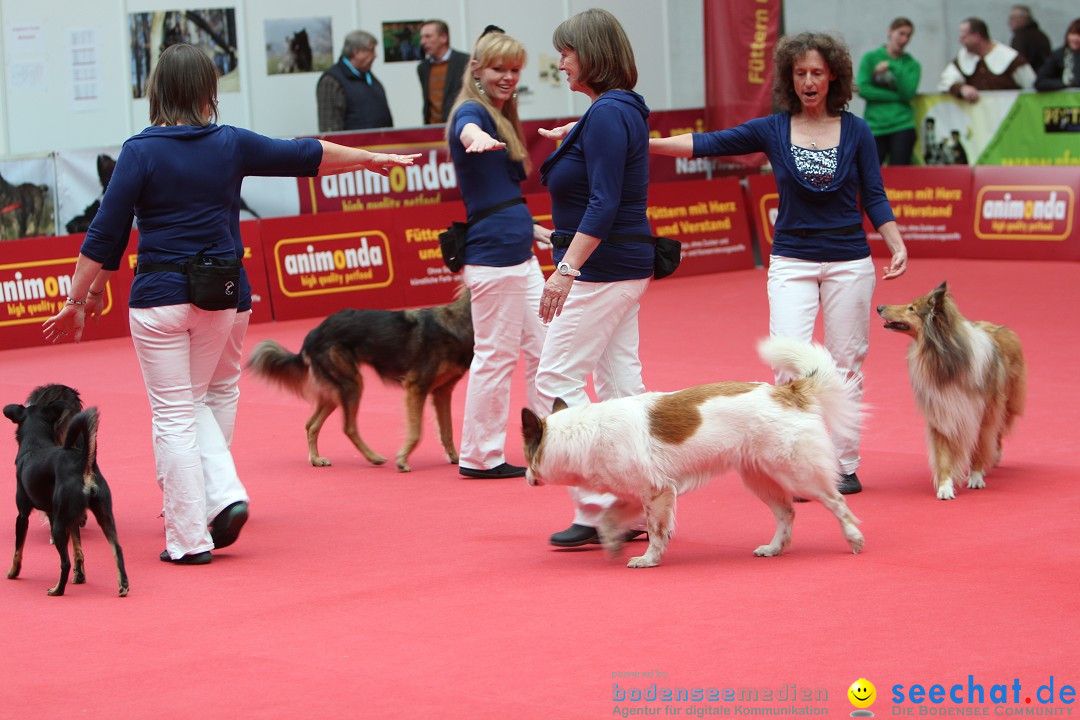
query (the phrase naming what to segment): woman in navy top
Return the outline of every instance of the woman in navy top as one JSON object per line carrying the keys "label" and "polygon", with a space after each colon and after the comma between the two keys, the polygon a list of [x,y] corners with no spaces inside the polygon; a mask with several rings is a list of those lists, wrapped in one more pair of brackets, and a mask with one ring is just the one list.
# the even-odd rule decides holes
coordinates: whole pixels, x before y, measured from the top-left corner
{"label": "woman in navy top", "polygon": [[518,116],[516,88],[526,56],[523,44],[492,27],[479,38],[447,126],[447,138],[459,185],[470,220],[501,204],[505,207],[475,221],[467,231],[463,279],[471,294],[471,309],[475,343],[465,403],[459,471],[462,476],[478,478],[524,477],[525,468],[504,461],[512,374],[521,350],[526,360],[525,378],[529,407],[539,413],[535,390],[535,376],[546,330],[536,313],[543,285],[542,271],[532,249],[534,240],[546,241],[551,232],[535,224],[521,197],[520,182],[525,178],[528,159],[523,133]]}
{"label": "woman in navy top", "polygon": [[[239,231],[240,187],[247,175],[315,176],[319,171],[363,168],[386,173],[393,164],[411,164],[413,156],[378,154],[312,139],[274,140],[240,128],[213,124],[217,111],[217,72],[211,60],[195,47],[179,43],[164,50],[148,82],[151,126],[124,143],[106,193],[82,246],[65,306],[43,325],[45,337],[53,343],[68,336],[80,341],[86,317],[98,315],[108,277],[119,267],[135,216],[139,218],[138,264],[179,264],[197,253],[223,258],[243,258],[243,247]],[[190,303],[185,275],[179,272],[155,271],[136,274],[129,299],[129,324],[150,402],[157,479],[163,490],[166,546],[159,559],[185,565],[211,562],[210,548],[231,545],[248,517],[247,494],[237,475],[229,449],[238,390],[240,343],[250,312],[250,285],[241,273],[237,310],[204,310]],[[220,395],[209,396],[211,385]]]}
{"label": "woman in navy top", "polygon": [[[558,397],[572,406],[591,402],[585,390],[587,377],[592,374],[597,398],[604,400],[644,393],[639,356],[638,305],[652,275],[654,248],[650,242],[622,241],[619,236],[652,236],[646,212],[648,181],[648,109],[641,96],[631,91],[638,79],[633,50],[619,22],[608,11],[593,9],[575,15],[557,27],[552,40],[571,89],[589,96],[591,105],[540,169],[552,199],[554,260],[559,264],[545,284],[539,311],[544,321],[550,323],[536,378],[537,390],[545,415]],[[571,527],[550,537],[553,545],[567,547],[596,542],[599,516],[616,501],[613,495],[590,493],[570,488],[577,508]]]}
{"label": "woman in navy top", "polygon": [[[893,256],[882,277],[889,280],[905,273],[908,255],[883,188],[875,141],[866,122],[844,110],[853,95],[852,64],[848,48],[827,34],[805,33],[780,40],[775,51],[774,101],[784,112],[753,120],[728,130],[651,140],[651,152],[684,157],[743,154],[763,151],[770,159],[780,195],[768,274],[771,335],[792,337],[808,342],[812,340],[816,316],[822,310],[826,347],[841,368],[857,379],[860,401],[862,389],[861,369],[867,352],[875,274],[862,221],[864,212],[885,241]],[[839,492],[850,495],[862,489],[858,478],[859,428],[847,433],[834,433],[840,464]]]}

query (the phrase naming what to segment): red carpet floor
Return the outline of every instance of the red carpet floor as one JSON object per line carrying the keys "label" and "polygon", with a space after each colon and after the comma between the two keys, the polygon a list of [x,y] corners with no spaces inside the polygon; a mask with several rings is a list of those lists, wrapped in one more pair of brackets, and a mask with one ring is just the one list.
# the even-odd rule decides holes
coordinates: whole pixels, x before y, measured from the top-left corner
{"label": "red carpet floor", "polygon": [[[751,549],[772,537],[772,514],[729,474],[680,501],[678,531],[660,568],[632,571],[597,548],[555,551],[545,538],[570,523],[570,502],[561,488],[530,488],[522,481],[465,481],[441,457],[430,409],[410,475],[368,465],[341,435],[336,416],[327,423],[321,448],[335,465],[313,469],[306,462],[303,402],[245,376],[234,452],[252,498],[252,518],[239,541],[204,567],[175,567],[158,562],[163,539],[151,449],[149,413],[133,350],[125,338],[0,352],[0,401],[22,402],[31,388],[46,381],[71,384],[102,411],[99,459],[111,485],[131,582],[131,596],[118,599],[111,554],[92,520],[85,534],[88,582],[55,599],[46,596],[59,567],[45,527],[33,519],[21,578],[0,581],[0,718],[293,718],[297,717],[591,719],[637,713],[694,718],[727,713],[848,715],[847,686],[863,677],[877,686],[876,715],[972,709],[971,705],[911,703],[910,686],[955,685],[984,687],[989,714],[1072,708],[1060,702],[1062,687],[1080,685],[1077,429],[1080,425],[1076,313],[1080,264],[915,259],[906,277],[877,285],[876,303],[905,302],[947,278],[965,315],[1011,325],[1022,337],[1030,369],[1028,409],[985,491],[962,491],[952,503],[935,500],[904,359],[908,339],[875,328],[865,374],[871,415],[863,437],[862,494],[849,499],[868,541],[862,555],[850,554],[830,514],[817,505],[799,505],[793,546],[780,558],[754,558]],[[664,280],[649,289],[642,310],[642,353],[649,389],[668,390],[713,380],[768,380],[753,345],[768,330],[764,270]],[[402,438],[401,391],[371,382],[359,422],[368,444],[391,456]],[[652,689],[732,688],[743,700],[618,701],[618,693]],[[247,347],[268,336],[295,350],[316,320],[252,325]],[[0,433],[0,458],[15,458],[13,432]],[[511,461],[523,460],[515,417],[508,448]],[[989,705],[994,685],[1009,686],[1008,704]],[[0,495],[15,495],[11,465],[0,479]],[[1038,688],[1052,683],[1057,703],[1043,705]],[[0,552],[11,552],[11,526],[0,530]],[[459,438],[464,392],[454,402]],[[525,394],[518,374],[514,416]]]}

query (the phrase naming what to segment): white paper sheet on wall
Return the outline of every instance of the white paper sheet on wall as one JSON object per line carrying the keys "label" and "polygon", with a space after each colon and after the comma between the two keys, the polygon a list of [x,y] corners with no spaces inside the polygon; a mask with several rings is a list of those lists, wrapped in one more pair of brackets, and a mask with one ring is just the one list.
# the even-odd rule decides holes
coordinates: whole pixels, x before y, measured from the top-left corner
{"label": "white paper sheet on wall", "polygon": [[14,22],[7,30],[5,40],[5,50],[8,85],[9,91],[13,93],[47,93],[47,58],[45,25],[44,21]]}
{"label": "white paper sheet on wall", "polygon": [[98,63],[99,51],[97,30],[93,28],[74,28],[69,30],[70,91],[69,96],[72,112],[84,112],[97,111],[100,107],[99,67]]}

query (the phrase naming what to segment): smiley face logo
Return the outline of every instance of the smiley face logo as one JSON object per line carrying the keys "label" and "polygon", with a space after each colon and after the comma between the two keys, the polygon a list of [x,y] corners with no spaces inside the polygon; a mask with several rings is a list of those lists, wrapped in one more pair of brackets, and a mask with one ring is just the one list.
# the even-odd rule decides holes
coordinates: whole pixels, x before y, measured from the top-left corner
{"label": "smiley face logo", "polygon": [[848,692],[849,701],[857,708],[867,708],[873,704],[876,699],[876,688],[872,683],[864,678],[860,678],[849,687]]}

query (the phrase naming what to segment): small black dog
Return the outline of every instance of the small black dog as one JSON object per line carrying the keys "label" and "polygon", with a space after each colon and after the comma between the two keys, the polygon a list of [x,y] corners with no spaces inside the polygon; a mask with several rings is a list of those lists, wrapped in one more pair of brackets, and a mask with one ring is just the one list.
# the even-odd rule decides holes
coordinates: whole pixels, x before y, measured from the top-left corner
{"label": "small black dog", "polygon": [[61,410],[54,427],[56,444],[63,444],[72,418],[84,409],[79,392],[70,387],[59,384],[47,384],[34,389],[27,398],[26,406],[51,404],[55,405]]}
{"label": "small black dog", "polygon": [[127,596],[129,585],[121,548],[118,542],[109,488],[96,462],[98,412],[94,407],[70,417],[62,445],[57,442],[65,414],[70,412],[70,401],[79,402],[77,392],[63,386],[44,386],[31,393],[31,398],[53,398],[54,402],[37,402],[26,405],[10,404],[3,409],[4,415],[17,425],[16,438],[19,447],[16,458],[17,492],[16,547],[8,578],[13,579],[19,575],[31,511],[37,509],[47,514],[50,520],[52,539],[62,562],[59,581],[47,594],[55,596],[63,595],[72,564],[68,554],[68,541],[70,537],[74,555],[74,584],[85,583],[84,557],[79,533],[88,509],[92,512],[113,550],[118,570],[119,596]]}

